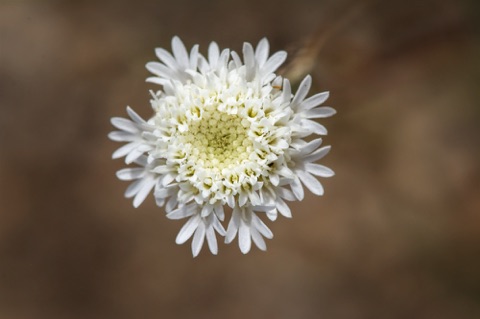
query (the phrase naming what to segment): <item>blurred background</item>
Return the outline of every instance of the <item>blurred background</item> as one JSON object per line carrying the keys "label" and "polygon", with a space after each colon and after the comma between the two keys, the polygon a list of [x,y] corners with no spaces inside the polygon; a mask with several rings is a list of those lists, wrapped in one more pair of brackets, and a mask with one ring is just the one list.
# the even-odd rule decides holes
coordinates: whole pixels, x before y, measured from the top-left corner
{"label": "blurred background", "polygon": [[[70,1],[0,0],[0,319],[61,318],[319,318],[480,318],[480,6],[478,1],[353,1],[349,0],[201,1]],[[294,78],[309,72],[313,77],[313,91],[331,91],[328,103],[339,111],[335,117],[322,121],[330,131],[324,142],[334,147],[323,163],[335,170],[337,175],[323,182],[327,193],[322,198],[309,194],[303,202],[291,204],[294,217],[268,224],[275,236],[264,253],[256,249],[244,257],[236,245],[220,245],[219,256],[213,256],[204,248],[199,257],[192,259],[189,243],[178,247],[173,240],[184,222],[167,220],[162,209],[155,206],[152,196],[137,210],[122,196],[127,184],[116,179],[114,172],[125,166],[121,160],[111,160],[111,153],[120,145],[107,139],[111,116],[124,116],[128,104],[144,117],[151,116],[148,90],[159,88],[146,82],[145,63],[155,60],[154,47],[168,48],[173,35],[179,35],[189,48],[198,42],[204,54],[210,40],[240,52],[244,41],[255,43],[266,35],[273,50],[287,49],[291,53],[284,73]]]}

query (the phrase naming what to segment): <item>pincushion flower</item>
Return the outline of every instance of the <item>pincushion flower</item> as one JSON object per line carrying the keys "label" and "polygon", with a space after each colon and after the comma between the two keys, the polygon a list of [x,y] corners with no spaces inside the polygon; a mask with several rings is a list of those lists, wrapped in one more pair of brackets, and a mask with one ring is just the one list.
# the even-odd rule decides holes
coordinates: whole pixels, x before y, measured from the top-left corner
{"label": "pincushion flower", "polygon": [[[203,56],[196,45],[188,52],[179,38],[175,36],[172,41],[172,54],[160,48],[155,51],[160,62],[150,62],[145,66],[154,75],[146,80],[160,85],[162,89],[151,93],[154,114],[147,122],[127,106],[128,119],[112,118],[112,124],[119,130],[109,133],[111,140],[127,143],[112,154],[114,158],[125,157],[125,163],[136,165],[117,172],[118,179],[132,181],[124,196],[133,198],[133,205],[137,208],[152,191],[157,205],[164,208],[169,219],[188,219],[175,239],[179,245],[192,238],[192,254],[197,257],[206,239],[210,251],[214,254],[218,253],[217,235],[224,237],[227,244],[237,238],[241,252],[248,253],[252,242],[261,250],[266,250],[265,238],[271,239],[274,235],[259,216],[264,215],[273,222],[279,214],[289,218],[293,215],[286,201],[303,200],[304,186],[317,195],[323,195],[323,188],[317,177],[329,177],[334,175],[332,170],[315,162],[325,156],[330,150],[330,146],[322,146],[322,138],[304,140],[311,135],[326,135],[328,130],[314,119],[332,116],[336,112],[332,107],[320,106],[328,97],[328,91],[306,98],[311,86],[311,77],[307,75],[294,95],[288,80],[274,74],[287,57],[286,52],[281,51],[269,56],[269,43],[263,38],[255,49],[248,42],[243,45],[243,59],[235,52],[225,49],[221,51],[215,41],[209,45],[207,58]],[[226,213],[230,213],[227,230],[223,225]]]}

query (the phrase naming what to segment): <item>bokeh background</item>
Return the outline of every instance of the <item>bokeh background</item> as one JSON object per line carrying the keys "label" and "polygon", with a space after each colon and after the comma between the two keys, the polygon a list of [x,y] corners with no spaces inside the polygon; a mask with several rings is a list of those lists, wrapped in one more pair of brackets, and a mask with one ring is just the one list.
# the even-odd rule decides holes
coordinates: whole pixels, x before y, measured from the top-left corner
{"label": "bokeh background", "polygon": [[[480,6],[477,1],[352,1],[348,0],[202,1],[76,1],[0,0],[0,319],[63,318],[408,318],[464,319],[480,318],[480,37]],[[322,121],[330,131],[324,142],[334,147],[323,163],[335,169],[337,176],[324,181],[326,195],[320,198],[309,194],[303,202],[291,204],[295,217],[270,224],[275,236],[264,253],[255,249],[244,257],[236,245],[220,245],[219,256],[212,256],[205,249],[193,260],[189,243],[178,247],[173,241],[183,222],[166,220],[163,209],[155,207],[152,196],[137,210],[122,196],[127,184],[116,179],[115,171],[125,166],[121,160],[111,161],[111,154],[119,145],[107,139],[111,116],[124,116],[128,104],[144,117],[151,116],[148,90],[158,88],[144,81],[148,74],[143,65],[154,58],[154,47],[170,48],[171,36],[180,35],[188,47],[199,42],[203,53],[211,40],[240,52],[243,41],[255,42],[267,35],[274,51],[286,48],[292,53],[284,72],[293,77],[308,71],[314,78],[314,91],[330,90],[329,104],[339,111],[335,117]]]}

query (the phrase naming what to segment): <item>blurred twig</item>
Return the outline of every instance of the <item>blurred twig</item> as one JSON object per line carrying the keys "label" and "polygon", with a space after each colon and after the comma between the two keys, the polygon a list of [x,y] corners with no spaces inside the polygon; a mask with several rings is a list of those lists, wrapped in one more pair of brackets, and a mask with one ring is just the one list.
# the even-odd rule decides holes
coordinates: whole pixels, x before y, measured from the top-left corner
{"label": "blurred twig", "polygon": [[369,5],[376,0],[367,1],[356,4],[342,11],[340,18],[333,17],[334,22],[328,25],[330,26],[325,29],[324,24],[319,25],[316,30],[306,37],[300,42],[293,46],[291,50],[292,57],[289,61],[279,72],[282,75],[288,78],[293,84],[297,83],[306,75],[312,71],[318,60],[318,56],[323,47],[329,40],[346,26],[368,5]]}

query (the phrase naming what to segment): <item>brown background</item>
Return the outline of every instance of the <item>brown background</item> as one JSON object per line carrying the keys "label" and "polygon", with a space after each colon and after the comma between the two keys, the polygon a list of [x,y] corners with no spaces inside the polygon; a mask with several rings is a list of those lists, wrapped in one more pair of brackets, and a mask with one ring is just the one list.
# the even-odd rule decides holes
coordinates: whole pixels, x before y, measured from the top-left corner
{"label": "brown background", "polygon": [[[476,1],[333,1],[194,1],[70,1],[1,0],[0,7],[0,319],[61,318],[457,318],[480,318],[480,93],[479,6]],[[309,194],[303,202],[292,204],[295,218],[269,224],[275,235],[266,253],[255,250],[243,257],[236,244],[221,245],[218,257],[203,251],[197,259],[191,258],[190,243],[178,247],[173,240],[184,221],[168,221],[151,197],[137,210],[122,196],[127,183],[116,180],[114,172],[124,166],[121,160],[110,160],[111,154],[119,145],[108,140],[111,116],[124,116],[128,104],[146,118],[150,115],[148,90],[156,87],[146,83],[145,63],[155,59],[153,47],[170,47],[170,38],[177,33],[189,47],[198,42],[203,53],[210,40],[239,51],[243,41],[255,42],[267,35],[274,50],[285,48],[295,51],[311,33],[314,44],[325,41],[312,70],[315,91],[331,90],[329,104],[338,110],[336,117],[323,121],[330,133],[324,140],[334,148],[324,163],[336,170],[337,176],[324,182],[326,194],[322,199]],[[310,61],[296,59],[300,67]]]}

